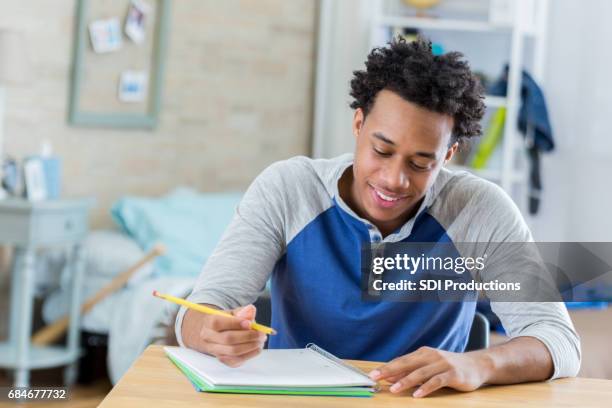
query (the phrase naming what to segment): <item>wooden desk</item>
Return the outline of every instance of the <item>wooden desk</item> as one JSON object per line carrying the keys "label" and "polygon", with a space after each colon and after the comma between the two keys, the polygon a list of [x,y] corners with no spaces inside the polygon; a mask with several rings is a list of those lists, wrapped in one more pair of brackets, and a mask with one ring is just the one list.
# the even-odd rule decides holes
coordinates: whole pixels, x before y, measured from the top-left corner
{"label": "wooden desk", "polygon": [[[442,407],[544,407],[599,407],[608,406],[612,400],[612,380],[605,380],[577,378],[556,380],[551,382],[535,383],[506,386],[491,386],[469,393],[463,393],[447,389],[441,390],[429,397],[418,399],[412,398],[410,394],[392,395],[386,387],[372,398],[357,398],[297,396],[241,395],[205,393],[196,392],[190,382],[166,357],[161,346],[150,346],[122,378],[101,403],[100,407],[133,407],[140,406],[150,408],[172,406],[225,407],[256,407],[283,408],[290,406],[321,408],[330,407],[398,407],[405,408],[409,406]],[[361,368],[367,370],[374,368],[378,364],[371,362],[354,362]]]}

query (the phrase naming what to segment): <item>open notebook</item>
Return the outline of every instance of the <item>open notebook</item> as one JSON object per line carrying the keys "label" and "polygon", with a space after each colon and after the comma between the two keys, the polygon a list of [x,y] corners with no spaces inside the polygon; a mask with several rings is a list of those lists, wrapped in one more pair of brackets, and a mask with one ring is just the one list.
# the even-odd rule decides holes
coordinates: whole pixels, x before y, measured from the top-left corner
{"label": "open notebook", "polygon": [[314,345],[309,345],[303,349],[277,349],[263,350],[261,354],[237,368],[228,367],[213,357],[186,348],[174,347],[164,347],[165,352],[170,359],[188,378],[198,391],[210,392],[262,394],[311,395],[347,396],[369,397],[375,391],[376,383],[360,370],[345,363],[341,360]]}

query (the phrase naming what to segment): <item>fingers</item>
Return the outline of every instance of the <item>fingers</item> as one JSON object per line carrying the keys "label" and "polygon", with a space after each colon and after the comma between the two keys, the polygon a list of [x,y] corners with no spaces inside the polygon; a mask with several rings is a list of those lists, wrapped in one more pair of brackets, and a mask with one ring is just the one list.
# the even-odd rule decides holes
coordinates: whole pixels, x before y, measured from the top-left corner
{"label": "fingers", "polygon": [[220,344],[216,343],[206,343],[206,348],[208,353],[218,357],[222,356],[231,357],[239,357],[252,352],[263,348],[263,342],[256,341],[258,342],[252,342],[233,345]]}
{"label": "fingers", "polygon": [[384,380],[392,384],[396,382],[400,379],[405,376],[405,373],[401,373],[403,374],[393,375],[395,376],[386,377]]}
{"label": "fingers", "polygon": [[439,374],[432,377],[422,385],[413,393],[413,397],[418,398],[424,397],[430,394],[439,389],[449,385],[450,381],[450,375],[447,371],[443,373]]}
{"label": "fingers", "polygon": [[389,388],[392,393],[398,393],[427,382],[432,377],[445,371],[446,367],[443,363],[434,363],[420,368],[413,371],[398,380]]}
{"label": "fingers", "polygon": [[396,377],[403,374],[413,371],[421,367],[427,363],[426,357],[418,350],[416,351],[392,360],[388,363],[375,369],[369,373],[370,378],[377,381]]}
{"label": "fingers", "polygon": [[243,320],[245,322],[247,321],[245,319],[241,319],[237,317],[221,316],[210,315],[206,317],[203,323],[203,327],[213,331],[220,332],[230,330],[243,330],[244,328],[242,324]]}
{"label": "fingers", "polygon": [[255,320],[256,313],[256,309],[254,305],[251,304],[249,305],[232,310],[232,314],[240,319],[244,319],[252,321]]}
{"label": "fingers", "polygon": [[219,356],[218,359],[223,363],[231,367],[238,367],[243,364],[249,359],[254,357],[261,353],[261,347],[260,349],[254,350],[250,352],[240,356]]}
{"label": "fingers", "polygon": [[200,332],[199,351],[209,354],[216,357],[221,361],[230,366],[237,366],[242,364],[248,359],[260,353],[267,339],[267,335],[250,329],[250,323],[255,317],[256,313],[256,309],[252,304],[242,308],[237,308],[231,311],[232,317],[209,315],[201,326]]}
{"label": "fingers", "polygon": [[453,353],[428,347],[421,347],[419,350],[393,360],[387,364],[380,367],[370,373],[370,377],[375,380],[383,379],[393,383],[389,389],[393,393],[398,393],[419,386],[419,388],[412,395],[417,398],[426,396],[443,387],[448,387],[463,391],[471,391],[478,388],[486,381],[481,373],[478,373],[479,367],[474,356],[467,353]]}
{"label": "fingers", "polygon": [[201,352],[217,357],[221,361],[231,366],[237,366],[243,364],[247,359],[255,356],[260,353],[267,339],[267,335],[251,329],[251,322],[255,319],[256,309],[252,304],[244,307],[228,311],[233,316],[225,316],[209,315],[201,316],[199,330],[194,333],[197,340],[192,342],[189,347]]}
{"label": "fingers", "polygon": [[229,330],[233,330],[250,329],[250,322],[255,319],[256,309],[253,305],[248,305],[244,307],[232,310],[231,313],[234,317],[224,316],[208,315],[205,320],[203,326],[211,330],[219,332]]}
{"label": "fingers", "polygon": [[254,330],[236,330],[216,331],[203,326],[200,335],[201,339],[207,342],[230,345],[253,342],[264,342],[268,337],[264,334]]}
{"label": "fingers", "polygon": [[254,305],[250,304],[249,305],[242,307],[237,308],[232,310],[231,313],[239,319],[241,320],[241,329],[250,329],[251,322],[255,320],[256,313],[256,309]]}

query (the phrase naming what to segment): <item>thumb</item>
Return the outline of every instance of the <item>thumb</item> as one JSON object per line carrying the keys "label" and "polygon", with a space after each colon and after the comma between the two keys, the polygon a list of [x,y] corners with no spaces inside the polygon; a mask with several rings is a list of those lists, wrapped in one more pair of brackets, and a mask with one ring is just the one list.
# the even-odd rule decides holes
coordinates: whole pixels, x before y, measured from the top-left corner
{"label": "thumb", "polygon": [[239,318],[253,321],[254,319],[255,321],[256,311],[256,307],[251,304],[246,306],[234,309],[232,312],[233,315]]}

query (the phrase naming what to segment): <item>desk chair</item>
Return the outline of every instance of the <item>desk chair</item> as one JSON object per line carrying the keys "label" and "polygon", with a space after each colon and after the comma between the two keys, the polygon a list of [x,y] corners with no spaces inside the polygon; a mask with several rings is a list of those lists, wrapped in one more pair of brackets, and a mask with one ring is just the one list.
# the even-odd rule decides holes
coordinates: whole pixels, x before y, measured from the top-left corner
{"label": "desk chair", "polygon": [[489,344],[490,336],[490,325],[488,320],[485,315],[479,312],[476,312],[474,318],[471,329],[469,334],[468,341],[465,351],[472,351],[480,349],[488,348]]}

